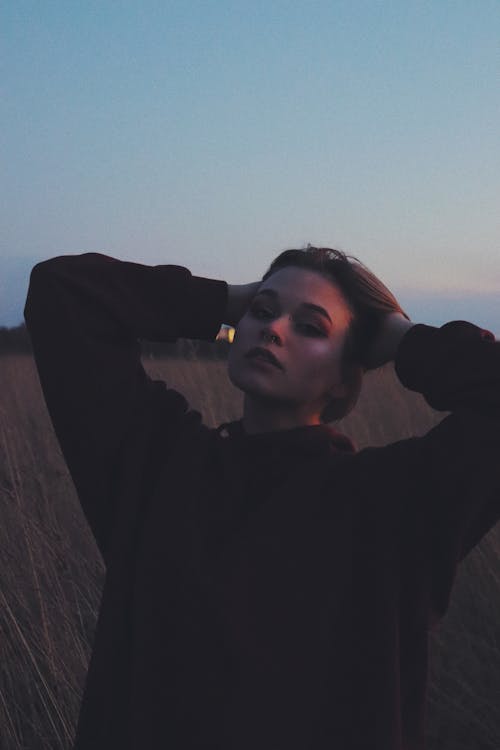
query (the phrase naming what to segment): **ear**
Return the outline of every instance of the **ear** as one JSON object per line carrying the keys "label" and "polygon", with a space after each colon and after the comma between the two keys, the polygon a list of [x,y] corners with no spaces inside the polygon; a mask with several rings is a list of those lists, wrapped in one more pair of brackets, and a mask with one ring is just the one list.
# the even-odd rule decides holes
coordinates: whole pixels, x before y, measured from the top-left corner
{"label": "ear", "polygon": [[331,386],[328,390],[328,397],[331,399],[339,399],[351,397],[353,393],[359,394],[361,388],[363,377],[363,370],[361,366],[356,364],[351,364],[344,373],[344,377],[341,383],[337,383]]}
{"label": "ear", "polygon": [[327,413],[324,414],[326,421],[335,421],[344,417],[353,409],[357,402],[360,394],[363,378],[363,371],[361,367],[354,366],[349,369],[349,376],[341,383],[335,384],[328,389],[328,393],[330,398],[330,403],[326,406]]}

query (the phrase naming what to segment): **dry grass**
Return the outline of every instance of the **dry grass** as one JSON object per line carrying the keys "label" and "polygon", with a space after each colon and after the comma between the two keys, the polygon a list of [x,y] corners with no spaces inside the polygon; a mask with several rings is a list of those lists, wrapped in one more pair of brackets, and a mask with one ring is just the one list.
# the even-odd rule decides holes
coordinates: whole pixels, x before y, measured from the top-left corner
{"label": "dry grass", "polygon": [[[63,750],[71,747],[95,625],[104,573],[101,561],[81,510],[45,408],[33,359],[25,355],[0,357],[0,497],[2,520],[0,535],[0,750]],[[428,705],[428,750],[498,750],[500,743],[500,532],[498,525],[468,556],[459,570],[451,605],[439,629],[431,635],[431,677]],[[444,416],[431,410],[420,396],[404,390],[389,366],[367,377],[358,408],[338,425],[361,448],[367,445],[382,445],[407,436],[423,434]],[[241,417],[242,397],[227,380],[224,361],[144,360],[145,369],[154,377],[166,380],[170,386],[181,390],[210,426]]]}

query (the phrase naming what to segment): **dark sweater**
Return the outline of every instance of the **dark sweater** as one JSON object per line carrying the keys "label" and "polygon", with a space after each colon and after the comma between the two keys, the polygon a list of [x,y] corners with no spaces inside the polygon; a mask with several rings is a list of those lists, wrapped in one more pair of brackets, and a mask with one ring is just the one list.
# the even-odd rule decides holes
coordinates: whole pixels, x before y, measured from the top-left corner
{"label": "dark sweater", "polygon": [[211,430],[180,394],[148,376],[141,363],[139,339],[171,342],[182,336],[213,341],[225,317],[227,283],[193,276],[183,266],[146,266],[95,253],[57,257],[37,264],[32,271],[24,313],[49,414],[80,501],[106,566],[106,577],[75,743],[76,750],[194,750],[419,750],[424,747],[424,713],[428,664],[428,632],[446,613],[458,564],[500,518],[500,345],[491,333],[465,321],[453,321],[439,328],[417,323],[404,335],[396,354],[395,369],[404,387],[420,392],[434,409],[452,412],[428,434],[357,452],[350,440],[326,424],[247,436],[240,420]]}

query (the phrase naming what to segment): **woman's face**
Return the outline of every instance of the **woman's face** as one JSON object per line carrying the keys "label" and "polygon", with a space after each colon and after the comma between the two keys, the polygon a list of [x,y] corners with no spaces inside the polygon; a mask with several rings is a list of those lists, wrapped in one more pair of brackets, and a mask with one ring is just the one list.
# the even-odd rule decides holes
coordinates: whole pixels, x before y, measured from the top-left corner
{"label": "woman's face", "polygon": [[[292,410],[297,408],[319,414],[328,400],[344,396],[346,392],[341,376],[341,356],[346,333],[352,318],[352,312],[340,288],[331,280],[315,271],[294,267],[286,267],[275,272],[261,284],[246,312],[237,325],[228,360],[228,373],[233,384],[249,396],[289,405]],[[254,348],[262,348],[273,354],[280,366],[275,365],[258,356],[248,355]]]}

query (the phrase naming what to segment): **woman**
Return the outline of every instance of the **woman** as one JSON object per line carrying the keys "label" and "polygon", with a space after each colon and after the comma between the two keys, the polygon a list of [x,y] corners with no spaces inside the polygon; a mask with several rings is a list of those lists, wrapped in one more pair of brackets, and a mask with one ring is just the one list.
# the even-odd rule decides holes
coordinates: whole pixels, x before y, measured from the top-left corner
{"label": "woman", "polygon": [[[56,257],[34,266],[24,313],[48,410],[85,514],[106,565],[106,578],[75,742],[75,749],[214,748],[221,750],[320,750],[324,749],[416,750],[423,747],[428,631],[445,615],[458,564],[500,518],[499,428],[500,424],[500,345],[491,333],[462,320],[439,327],[411,323],[387,288],[358,261],[334,250],[311,248],[282,252],[261,280],[244,286],[194,276],[183,266],[146,266],[95,253]],[[181,336],[213,341],[223,321],[237,327],[228,362],[229,376],[245,393],[242,419],[210,430],[179,393],[148,377],[141,364],[139,339],[174,341]],[[427,435],[360,451],[329,423],[347,414],[358,398],[363,372],[392,360],[402,385],[421,393],[434,409],[452,412]]]}

